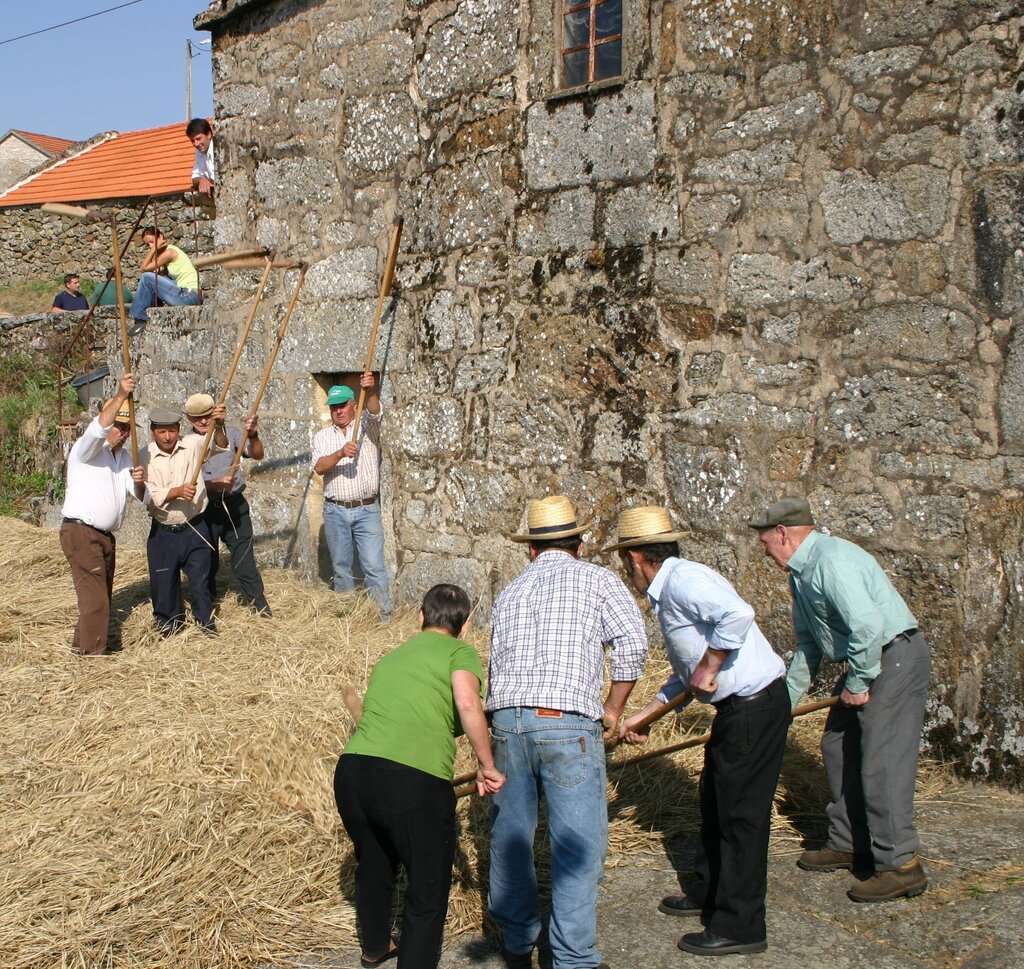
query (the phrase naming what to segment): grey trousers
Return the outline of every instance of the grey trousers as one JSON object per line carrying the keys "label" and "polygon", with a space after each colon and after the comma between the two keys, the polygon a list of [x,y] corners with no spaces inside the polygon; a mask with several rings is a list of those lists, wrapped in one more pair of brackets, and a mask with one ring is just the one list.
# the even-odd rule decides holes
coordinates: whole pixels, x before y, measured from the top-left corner
{"label": "grey trousers", "polygon": [[[835,850],[873,856],[875,871],[894,870],[910,860],[919,847],[919,839],[913,823],[914,795],[919,749],[931,663],[928,647],[922,635],[916,632],[909,637],[899,636],[883,650],[879,675],[871,685],[869,702],[861,707],[835,706],[828,716],[820,745],[830,789],[828,845]],[[834,695],[841,693],[846,679],[842,676],[835,686]]]}

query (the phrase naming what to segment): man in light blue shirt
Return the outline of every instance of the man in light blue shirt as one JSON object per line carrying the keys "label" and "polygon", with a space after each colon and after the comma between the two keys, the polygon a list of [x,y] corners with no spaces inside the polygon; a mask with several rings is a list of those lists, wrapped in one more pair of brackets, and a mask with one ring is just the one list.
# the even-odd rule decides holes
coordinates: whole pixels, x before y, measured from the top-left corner
{"label": "man in light blue shirt", "polygon": [[914,616],[874,558],[855,544],[816,532],[808,501],[801,498],[784,498],[748,522],[758,533],[766,554],[788,573],[792,598],[796,651],[786,678],[793,705],[806,690],[823,660],[847,664],[832,693],[840,699],[826,721],[821,747],[832,798],[828,808],[829,828],[824,850],[803,852],[797,865],[811,871],[852,870],[873,861],[874,874],[847,892],[852,901],[879,902],[923,893],[928,881],[917,854],[919,842],[913,823],[913,799],[931,658]]}
{"label": "man in light blue shirt", "polygon": [[754,611],[723,576],[701,564],[679,557],[678,540],[687,533],[673,531],[668,511],[657,506],[623,510],[619,520],[617,542],[605,549],[618,551],[624,570],[638,591],[647,594],[659,621],[674,674],[664,683],[655,700],[623,723],[623,739],[631,744],[645,741],[648,731],[638,729],[639,722],[660,705],[688,689],[695,698],[717,707],[700,782],[701,829],[695,862],[697,880],[684,896],[667,896],[658,909],[668,915],[700,917],[706,930],[685,934],[678,943],[680,949],[700,956],[763,952],[766,948],[765,901],[772,803],[780,771],[791,714],[784,682],[784,665],[756,625]]}

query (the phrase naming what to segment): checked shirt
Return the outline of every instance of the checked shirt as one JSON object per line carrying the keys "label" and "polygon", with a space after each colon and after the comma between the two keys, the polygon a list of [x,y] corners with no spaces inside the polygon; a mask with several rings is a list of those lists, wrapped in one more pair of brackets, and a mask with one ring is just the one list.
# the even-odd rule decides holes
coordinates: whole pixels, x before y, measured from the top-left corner
{"label": "checked shirt", "polygon": [[513,707],[539,707],[578,713],[598,721],[603,715],[602,689],[604,682],[605,646],[610,647],[612,681],[635,681],[641,677],[648,649],[645,627],[638,606],[622,581],[606,568],[576,559],[562,551],[551,550],[540,553],[531,565],[501,593],[493,608],[489,664],[489,693],[485,709],[490,711]]}

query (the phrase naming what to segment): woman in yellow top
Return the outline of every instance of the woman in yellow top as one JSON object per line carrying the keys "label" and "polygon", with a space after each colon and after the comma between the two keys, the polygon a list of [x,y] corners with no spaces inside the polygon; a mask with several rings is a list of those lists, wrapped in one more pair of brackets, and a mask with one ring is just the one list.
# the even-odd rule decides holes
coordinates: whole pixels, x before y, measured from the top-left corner
{"label": "woman in yellow top", "polygon": [[[143,242],[149,250],[140,267],[142,273],[130,311],[134,323],[128,334],[133,336],[142,332],[148,321],[148,308],[154,305],[154,288],[161,302],[167,305],[198,305],[201,301],[197,271],[188,256],[176,246],[169,244],[163,234],[154,226],[149,226],[142,233]],[[169,276],[158,275],[161,269],[166,269]]]}

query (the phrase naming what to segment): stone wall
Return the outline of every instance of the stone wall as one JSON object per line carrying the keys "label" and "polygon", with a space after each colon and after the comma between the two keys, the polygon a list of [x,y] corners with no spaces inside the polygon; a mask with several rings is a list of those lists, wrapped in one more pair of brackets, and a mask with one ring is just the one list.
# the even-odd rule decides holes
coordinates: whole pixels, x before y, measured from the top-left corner
{"label": "stone wall", "polygon": [[[1024,107],[1021,10],[1008,0],[725,0],[627,2],[623,83],[566,97],[555,90],[554,0],[227,0],[197,19],[212,31],[221,174],[216,245],[269,244],[312,267],[262,412],[269,458],[251,487],[265,559],[317,572],[320,482],[309,477],[309,441],[324,419],[322,383],[361,368],[392,217],[406,217],[395,310],[386,320],[375,364],[386,372],[385,514],[399,597],[409,601],[442,576],[471,587],[485,613],[493,595],[526,561],[506,539],[528,497],[561,490],[577,497],[602,543],[622,502],[668,502],[694,532],[684,552],[723,570],[755,604],[780,652],[791,648],[785,578],[766,563],[744,521],[752,509],[787,493],[807,493],[823,525],[868,547],[893,574],[934,647],[935,669],[927,732],[929,748],[974,774],[1024,780],[1023,588],[1024,580],[1024,344],[1021,336]],[[200,385],[217,390],[256,275],[232,273],[202,313],[150,328],[144,338],[151,396],[177,401]],[[291,286],[275,279],[230,404],[244,411]]]}
{"label": "stone wall", "polygon": [[0,144],[0,192],[5,191],[28,174],[32,169],[48,160],[48,156],[16,136],[11,135]]}
{"label": "stone wall", "polygon": [[[111,233],[107,223],[84,222],[44,212],[37,206],[0,208],[0,286],[34,280],[62,277],[67,272],[74,271],[94,282],[102,281],[112,263]],[[190,195],[157,199],[155,213],[158,223],[169,239],[191,255],[195,251],[193,213]],[[99,200],[81,204],[117,212],[118,230],[123,245],[146,199]],[[134,291],[143,251],[140,232],[125,257],[123,268],[126,284]],[[212,208],[196,205],[200,252],[209,252],[212,244]],[[154,208],[151,204],[143,225],[153,224]],[[205,290],[207,281],[203,276],[201,280]]]}

